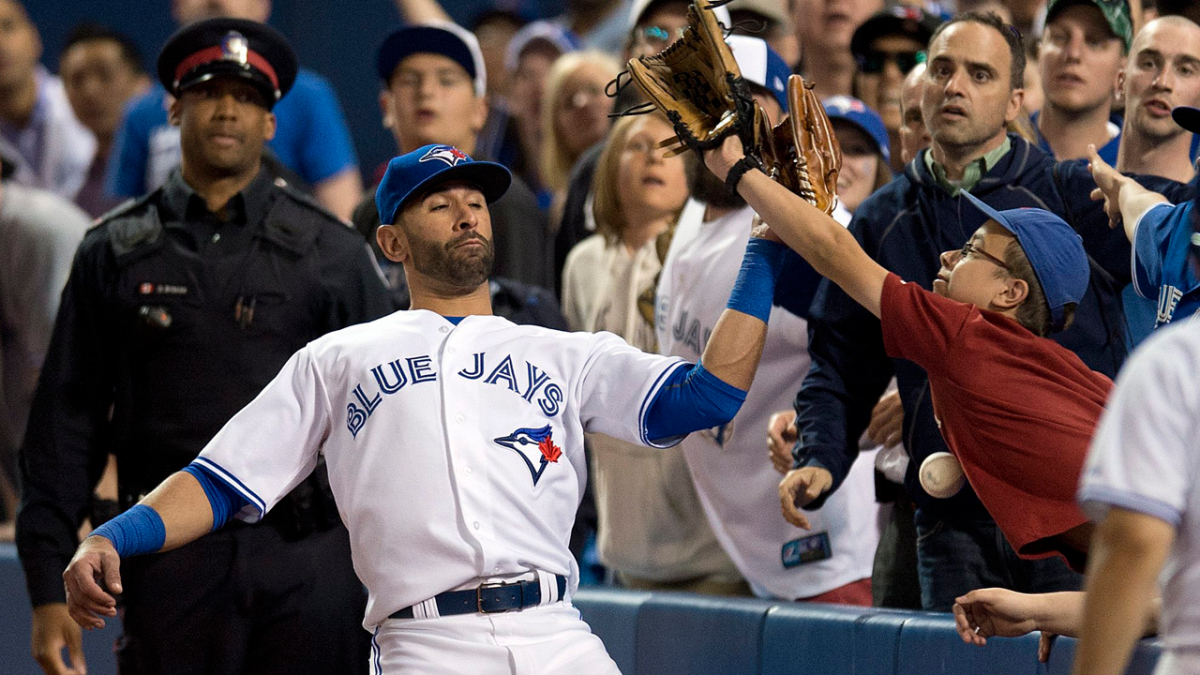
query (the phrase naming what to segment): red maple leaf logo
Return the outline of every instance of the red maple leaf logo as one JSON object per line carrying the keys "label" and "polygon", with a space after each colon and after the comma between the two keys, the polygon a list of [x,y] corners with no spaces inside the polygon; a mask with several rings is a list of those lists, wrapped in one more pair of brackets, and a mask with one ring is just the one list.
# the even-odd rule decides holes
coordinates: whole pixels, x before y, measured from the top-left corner
{"label": "red maple leaf logo", "polygon": [[557,463],[562,453],[561,448],[553,443],[552,438],[548,436],[538,444],[538,448],[547,462]]}

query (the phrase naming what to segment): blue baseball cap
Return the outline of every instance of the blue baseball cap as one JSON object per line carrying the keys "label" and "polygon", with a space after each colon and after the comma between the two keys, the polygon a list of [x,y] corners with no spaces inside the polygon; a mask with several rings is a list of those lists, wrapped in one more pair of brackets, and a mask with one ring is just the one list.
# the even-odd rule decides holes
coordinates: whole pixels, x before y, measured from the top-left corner
{"label": "blue baseball cap", "polygon": [[831,120],[842,119],[855,125],[867,134],[874,142],[884,161],[890,164],[890,141],[887,130],[880,116],[859,99],[842,95],[828,97],[823,103],[826,113]]}
{"label": "blue baseball cap", "polygon": [[396,68],[402,60],[414,54],[427,53],[445,56],[463,67],[472,80],[476,96],[484,96],[486,92],[486,71],[480,46],[474,35],[457,25],[449,22],[432,21],[422,24],[404,27],[392,32],[379,47],[376,53],[377,72],[383,82],[390,82]]}
{"label": "blue baseball cap", "polygon": [[763,40],[759,38],[739,35],[731,35],[726,38],[742,76],[748,81],[763,87],[772,93],[786,114],[788,107],[787,81],[792,72],[784,59]]}
{"label": "blue baseball cap", "polygon": [[988,218],[995,221],[1016,237],[1042,286],[1051,314],[1051,332],[1062,330],[1064,323],[1064,305],[1081,301],[1087,290],[1090,278],[1090,265],[1079,234],[1057,215],[1038,208],[1021,208],[997,211],[966,191],[960,191],[961,195]]}
{"label": "blue baseball cap", "polygon": [[433,144],[424,146],[416,150],[392,159],[376,191],[376,204],[382,224],[394,224],[396,215],[409,199],[441,183],[458,180],[470,182],[478,186],[488,203],[492,203],[504,195],[513,180],[508,168],[496,163],[475,160],[453,146]]}

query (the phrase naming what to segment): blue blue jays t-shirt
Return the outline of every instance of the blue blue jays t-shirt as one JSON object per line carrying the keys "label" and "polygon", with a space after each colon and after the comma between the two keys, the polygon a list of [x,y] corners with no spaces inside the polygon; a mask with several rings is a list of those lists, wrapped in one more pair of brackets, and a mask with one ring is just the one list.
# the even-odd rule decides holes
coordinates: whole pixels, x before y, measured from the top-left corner
{"label": "blue blue jays t-shirt", "polygon": [[1200,281],[1194,273],[1189,261],[1190,238],[1193,230],[1191,222],[1193,202],[1189,201],[1179,205],[1162,204],[1152,208],[1142,216],[1136,227],[1133,244],[1133,286],[1140,297],[1157,300],[1156,327],[1191,316],[1200,308]]}
{"label": "blue blue jays t-shirt", "polygon": [[[349,132],[341,108],[329,83],[316,73],[301,68],[290,92],[279,101],[274,109],[277,119],[276,135],[268,144],[280,162],[295,172],[312,186],[358,164]],[[139,196],[157,188],[180,162],[179,129],[168,123],[168,96],[161,84],[157,85],[129,105],[115,144],[115,153],[109,169],[108,192],[119,197]]]}

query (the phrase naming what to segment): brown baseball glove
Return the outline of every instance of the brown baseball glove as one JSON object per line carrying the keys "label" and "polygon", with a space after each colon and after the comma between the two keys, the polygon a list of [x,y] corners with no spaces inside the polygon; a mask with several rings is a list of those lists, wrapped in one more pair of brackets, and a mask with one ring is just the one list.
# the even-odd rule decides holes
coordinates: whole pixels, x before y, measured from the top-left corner
{"label": "brown baseball glove", "polygon": [[842,155],[839,143],[823,106],[809,85],[798,75],[792,75],[788,82],[788,116],[773,129],[772,141],[764,149],[762,159],[767,174],[827,214],[832,214],[836,204],[837,181],[842,162]]}
{"label": "brown baseball glove", "polygon": [[689,148],[700,152],[718,146],[728,134],[738,133],[749,153],[771,135],[765,114],[754,100],[725,39],[725,29],[712,12],[708,0],[694,0],[688,10],[689,24],[676,42],[659,54],[630,60],[628,66],[632,78],[674,125],[677,136],[664,142],[663,147],[678,146],[670,155],[682,153]]}

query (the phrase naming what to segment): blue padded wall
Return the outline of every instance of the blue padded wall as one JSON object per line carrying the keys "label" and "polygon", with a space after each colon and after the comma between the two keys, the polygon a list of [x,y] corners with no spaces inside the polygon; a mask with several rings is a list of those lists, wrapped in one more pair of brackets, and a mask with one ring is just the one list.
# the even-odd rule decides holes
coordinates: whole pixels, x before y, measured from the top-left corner
{"label": "blue padded wall", "polygon": [[766,615],[772,603],[758,600],[719,598],[694,595],[661,593],[654,595],[641,605],[637,620],[637,639],[636,672],[640,675],[696,675],[701,673],[737,675],[752,675],[759,672],[762,630]]}
{"label": "blue padded wall", "polygon": [[643,603],[651,597],[650,593],[617,590],[609,588],[586,587],[580,589],[571,600],[596,635],[603,641],[609,653],[624,675],[634,675],[636,667],[637,629],[637,616]]}
{"label": "blue padded wall", "polygon": [[1013,639],[992,638],[984,648],[965,644],[957,634],[953,617],[949,615],[932,615],[911,618],[904,623],[899,636],[897,675],[936,675],[952,673],[973,673],[979,675],[999,675],[1011,673],[1036,673],[1038,668],[1037,655],[1039,638],[1036,633]]}
{"label": "blue padded wall", "polygon": [[762,675],[853,675],[855,671],[855,657],[858,646],[856,638],[855,623],[876,612],[872,609],[829,605],[793,603],[776,605],[768,612],[763,629],[761,671]]}

